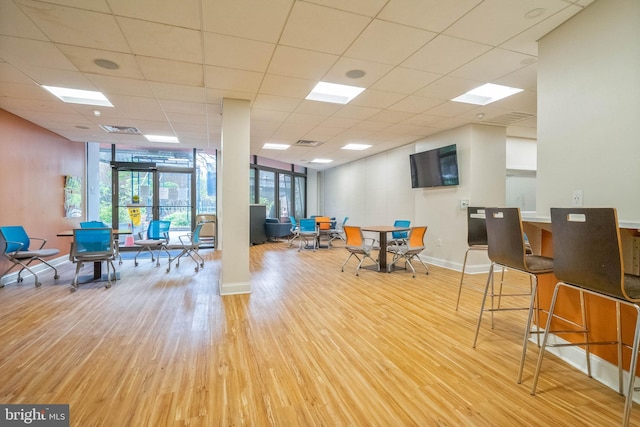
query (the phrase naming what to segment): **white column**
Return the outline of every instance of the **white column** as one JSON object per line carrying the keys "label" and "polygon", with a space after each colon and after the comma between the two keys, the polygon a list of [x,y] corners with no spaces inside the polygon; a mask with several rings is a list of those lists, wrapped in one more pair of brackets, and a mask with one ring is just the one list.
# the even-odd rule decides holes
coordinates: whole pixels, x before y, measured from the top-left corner
{"label": "white column", "polygon": [[249,202],[250,110],[250,100],[223,99],[222,112],[222,140],[220,182],[218,195],[220,247],[222,251],[222,265],[219,288],[221,295],[251,293],[251,288],[249,268]]}

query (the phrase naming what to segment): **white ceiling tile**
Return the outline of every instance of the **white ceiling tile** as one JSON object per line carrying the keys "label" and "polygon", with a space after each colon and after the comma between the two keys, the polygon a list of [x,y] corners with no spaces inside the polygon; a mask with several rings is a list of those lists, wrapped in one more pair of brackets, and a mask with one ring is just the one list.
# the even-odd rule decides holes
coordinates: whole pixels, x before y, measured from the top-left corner
{"label": "white ceiling tile", "polygon": [[269,42],[276,43],[280,37],[284,25],[293,4],[293,0],[272,0],[266,1],[242,0],[202,0],[202,15],[203,27],[205,31],[213,32]]}
{"label": "white ceiling tile", "polygon": [[0,57],[5,61],[21,66],[31,66],[48,67],[63,70],[76,71],[76,67],[65,56],[53,43],[5,36],[0,36]]}
{"label": "white ceiling tile", "polygon": [[[63,6],[68,6],[73,8],[90,10],[98,12],[109,13],[110,9],[109,5],[107,4],[107,0],[46,0],[46,2]],[[33,1],[29,0],[17,0],[18,3],[34,3]]]}
{"label": "white ceiling tile", "polygon": [[528,55],[497,48],[495,48],[481,56],[450,73],[452,76],[470,79],[475,79],[490,82],[500,77],[504,76],[528,65],[531,60],[536,58]]}
{"label": "white ceiling tile", "polygon": [[533,63],[514,72],[495,80],[495,84],[499,84],[532,91],[537,91],[537,63]]}
{"label": "white ceiling tile", "polygon": [[402,63],[403,68],[404,67],[444,74],[451,72],[462,65],[476,58],[491,49],[491,46],[457,38],[440,35],[434,39]]}
{"label": "white ceiling tile", "polygon": [[305,98],[317,83],[314,81],[289,77],[266,74],[260,88],[259,93],[279,96]]}
{"label": "white ceiling tile", "polygon": [[295,77],[312,80],[320,80],[335,63],[340,56],[285,46],[278,46],[275,50],[274,54],[268,69],[268,73],[285,76]]}
{"label": "white ceiling tile", "polygon": [[330,7],[346,11],[360,14],[372,17],[376,16],[388,0],[352,0],[348,1],[340,0],[306,0],[311,3],[315,3],[321,5]]}
{"label": "white ceiling tile", "polygon": [[428,85],[426,87],[415,93],[415,95],[448,100],[452,99],[464,93],[481,85],[480,81],[464,79],[447,75]]}
{"label": "white ceiling tile", "polygon": [[[101,74],[119,77],[139,79],[144,78],[139,68],[134,55],[124,53],[99,50],[83,47],[64,45],[55,45],[78,70],[86,73]],[[95,59],[101,59],[110,61],[118,64],[119,68],[114,70],[102,68],[94,63]]]}
{"label": "white ceiling tile", "polygon": [[25,66],[22,71],[37,83],[41,85],[72,88],[75,89],[92,90],[96,89],[92,83],[82,73],[75,71],[61,70],[32,66]]}
{"label": "white ceiling tile", "polygon": [[156,82],[163,82],[182,85],[202,87],[204,85],[203,66],[198,64],[193,63],[181,62],[164,59],[140,56],[137,56],[136,59],[141,70],[146,80]]}
{"label": "white ceiling tile", "polygon": [[390,0],[389,2],[381,12],[378,18],[432,31],[440,33],[484,0],[462,0],[450,1],[428,0]]}
{"label": "white ceiling tile", "polygon": [[304,114],[319,115],[325,117],[334,114],[342,108],[342,105],[333,103],[320,102],[316,101],[304,100],[303,99],[296,109],[296,113]]}
{"label": "white ceiling tile", "polygon": [[267,68],[275,47],[274,44],[245,39],[212,33],[204,33],[204,56],[205,64],[251,71],[255,71],[264,72]]}
{"label": "white ceiling tile", "polygon": [[202,35],[199,31],[167,25],[122,17],[118,17],[118,22],[134,54],[139,55],[196,63],[203,63]]}
{"label": "white ceiling tile", "polygon": [[178,101],[199,102],[204,103],[206,100],[206,93],[204,87],[197,87],[163,83],[157,83],[149,83],[155,97],[160,100],[173,100]]}
{"label": "white ceiling tile", "polygon": [[439,99],[422,97],[414,96],[409,96],[396,103],[389,107],[389,110],[398,111],[408,112],[413,113],[423,113],[429,109],[441,104],[443,101]]}
{"label": "white ceiling tile", "polygon": [[391,92],[380,91],[369,89],[363,92],[351,101],[350,105],[384,109],[394,104],[407,95]]}
{"label": "white ceiling tile", "polygon": [[380,112],[382,110],[377,108],[364,107],[353,105],[346,105],[334,114],[335,117],[340,117],[351,118],[355,119],[362,120],[366,119]]}
{"label": "white ceiling tile", "polygon": [[455,117],[477,107],[477,105],[451,101],[447,101],[433,108],[428,110],[428,114],[436,116],[447,117]]}
{"label": "white ceiling tile", "polygon": [[379,121],[387,123],[391,123],[395,124],[409,119],[415,115],[415,113],[389,110],[385,110],[371,117],[370,120]]}
{"label": "white ceiling tile", "polygon": [[[381,78],[394,68],[391,65],[350,58],[342,57],[324,76],[323,81],[334,83],[350,85],[361,87],[368,87]],[[350,78],[346,75],[349,70],[362,70],[366,73],[363,77],[355,79]]]}
{"label": "white ceiling tile", "polygon": [[289,112],[293,112],[300,103],[300,100],[297,98],[285,97],[262,94],[259,94],[255,99],[252,105],[253,108],[264,109],[271,109],[279,111]]}
{"label": "white ceiling tile", "polygon": [[148,0],[108,0],[111,9],[115,15],[129,17],[147,21],[170,24],[177,26],[195,29],[200,29],[201,25],[200,10],[200,0],[194,0],[166,1]]}
{"label": "white ceiling tile", "polygon": [[21,1],[20,5],[23,11],[27,12],[32,20],[47,37],[56,43],[75,45],[120,52],[129,52],[129,47],[114,17],[108,14],[55,5],[48,3],[29,1]]}
{"label": "white ceiling tile", "polygon": [[206,66],[205,71],[205,83],[208,88],[212,88],[221,89],[229,91],[250,92],[256,92],[260,84],[262,74],[256,72],[230,69],[220,67]]}
{"label": "white ceiling tile", "polygon": [[281,37],[280,44],[334,54],[342,54],[371,21],[371,18],[299,1],[295,3]]}
{"label": "white ceiling tile", "polygon": [[399,64],[436,36],[435,33],[406,26],[376,19],[370,24],[348,49],[345,53],[346,56],[371,61],[381,62],[393,65]]}
{"label": "white ceiling tile", "polygon": [[90,74],[85,74],[86,78],[93,83],[95,87],[106,95],[115,94],[136,96],[143,97],[154,97],[153,91],[147,82],[143,80],[122,78],[109,76]]}
{"label": "white ceiling tile", "polygon": [[[524,31],[567,6],[562,0],[538,0],[524,1],[502,0],[484,0],[481,4],[445,30],[444,34],[488,44],[496,46]],[[526,12],[537,8],[544,9],[544,13],[534,18],[526,18]]]}
{"label": "white ceiling tile", "polygon": [[540,22],[528,29],[503,42],[499,47],[506,49],[537,56],[538,52],[538,45],[537,41],[559,25],[583,9],[579,7],[571,5]]}
{"label": "white ceiling tile", "polygon": [[5,35],[25,38],[44,41],[48,41],[48,39],[43,32],[39,30],[37,26],[24,14],[14,2],[10,1],[0,2],[0,35]]}
{"label": "white ceiling tile", "polygon": [[194,115],[201,115],[204,117],[206,114],[206,107],[204,103],[200,102],[191,102],[171,100],[159,100],[159,103],[162,109],[166,113],[178,113]]}
{"label": "white ceiling tile", "polygon": [[428,72],[410,69],[406,68],[396,67],[370,87],[373,89],[385,91],[393,91],[407,94],[411,94],[415,92],[441,77],[443,75]]}

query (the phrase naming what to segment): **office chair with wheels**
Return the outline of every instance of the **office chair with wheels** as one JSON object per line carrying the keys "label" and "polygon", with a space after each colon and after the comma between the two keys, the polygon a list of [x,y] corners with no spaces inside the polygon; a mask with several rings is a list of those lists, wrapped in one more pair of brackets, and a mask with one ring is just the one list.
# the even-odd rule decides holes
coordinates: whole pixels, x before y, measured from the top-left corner
{"label": "office chair with wheels", "polygon": [[[59,279],[58,270],[44,259],[49,258],[59,254],[60,250],[53,248],[44,248],[47,242],[45,238],[30,237],[22,226],[2,226],[0,229],[0,237],[4,248],[2,252],[12,264],[9,267],[0,277],[4,276],[16,266],[22,267],[18,273],[17,282],[23,282],[22,272],[26,270],[34,276],[35,282],[35,286],[40,286],[41,284],[36,273],[29,267],[33,261],[39,261],[54,270],[54,279]],[[40,245],[34,249],[31,245],[35,241],[39,241]],[[0,287],[4,286],[0,281]]]}

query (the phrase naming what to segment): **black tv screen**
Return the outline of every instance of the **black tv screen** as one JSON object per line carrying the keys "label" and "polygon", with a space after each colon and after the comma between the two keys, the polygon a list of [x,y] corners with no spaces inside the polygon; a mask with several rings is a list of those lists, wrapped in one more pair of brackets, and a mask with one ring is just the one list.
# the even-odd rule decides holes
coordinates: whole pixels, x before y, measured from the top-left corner
{"label": "black tv screen", "polygon": [[410,163],[412,188],[420,188],[459,185],[457,154],[457,149],[455,144],[410,155]]}

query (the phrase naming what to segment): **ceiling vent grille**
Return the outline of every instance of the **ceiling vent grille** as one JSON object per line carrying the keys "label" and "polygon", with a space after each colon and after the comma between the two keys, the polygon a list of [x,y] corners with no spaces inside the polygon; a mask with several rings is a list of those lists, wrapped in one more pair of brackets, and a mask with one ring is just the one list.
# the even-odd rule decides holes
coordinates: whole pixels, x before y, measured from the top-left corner
{"label": "ceiling vent grille", "polygon": [[484,120],[484,123],[496,124],[501,125],[509,125],[517,122],[535,117],[534,114],[518,112],[512,112],[492,118]]}
{"label": "ceiling vent grille", "polygon": [[100,125],[100,127],[108,133],[124,134],[133,135],[142,135],[142,134],[139,129],[135,128],[137,127],[122,126]]}
{"label": "ceiling vent grille", "polygon": [[307,140],[298,140],[295,144],[296,146],[315,147],[316,147],[322,144],[323,143],[319,141]]}

